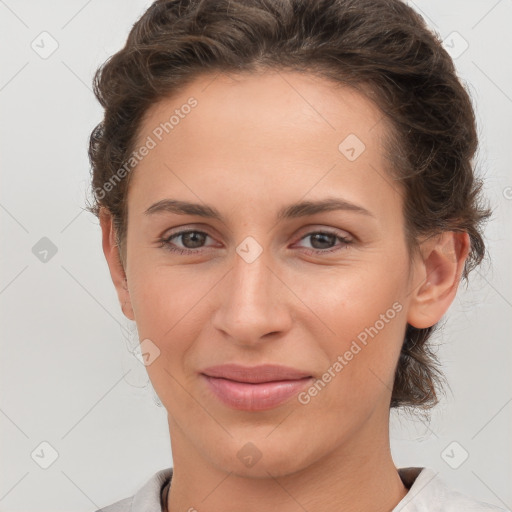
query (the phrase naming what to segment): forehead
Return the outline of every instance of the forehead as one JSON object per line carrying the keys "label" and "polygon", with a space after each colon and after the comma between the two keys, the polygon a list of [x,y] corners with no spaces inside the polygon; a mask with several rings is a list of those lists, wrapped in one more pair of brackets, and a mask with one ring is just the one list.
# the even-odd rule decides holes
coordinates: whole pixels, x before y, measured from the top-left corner
{"label": "forehead", "polygon": [[[245,127],[244,133],[253,130],[260,140],[266,135],[272,140],[273,131],[281,129],[284,142],[297,131],[316,132],[319,137],[337,132],[340,137],[346,130],[368,140],[368,133],[377,128],[375,135],[385,128],[386,120],[377,106],[356,89],[346,85],[329,81],[319,76],[291,71],[282,73],[267,71],[260,73],[227,74],[223,73],[201,75],[178,93],[156,103],[147,111],[141,127],[143,133],[147,134],[170,119],[173,113],[179,114],[171,122],[173,135],[180,134],[190,140],[193,135],[204,140],[213,120],[218,128],[214,133],[208,133],[208,138],[214,140],[235,124]],[[202,123],[181,123],[187,117],[196,118],[200,116]],[[193,97],[196,104],[191,110],[187,105]]]}
{"label": "forehead", "polygon": [[[259,74],[228,75],[221,73],[201,76],[172,97],[162,99],[148,110],[140,127],[136,148],[151,139],[153,147],[137,165],[133,175],[129,195],[136,195],[138,202],[150,203],[160,199],[166,185],[173,190],[178,188],[195,201],[194,192],[208,193],[220,184],[242,193],[250,202],[252,193],[261,195],[262,187],[280,191],[296,200],[314,187],[316,191],[349,181],[359,189],[370,188],[369,178],[378,187],[389,187],[390,179],[386,177],[387,162],[382,143],[387,126],[386,119],[376,105],[358,91],[348,86],[341,86],[318,76],[294,72],[267,72]],[[345,198],[358,193],[346,189]]]}

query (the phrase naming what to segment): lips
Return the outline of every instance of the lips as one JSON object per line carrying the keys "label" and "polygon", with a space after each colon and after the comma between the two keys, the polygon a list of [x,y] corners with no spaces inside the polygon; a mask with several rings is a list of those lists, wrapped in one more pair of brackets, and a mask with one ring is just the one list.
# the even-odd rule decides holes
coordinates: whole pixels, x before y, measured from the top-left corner
{"label": "lips", "polygon": [[240,382],[253,383],[258,383],[287,380],[296,380],[311,376],[310,374],[296,369],[284,366],[268,364],[251,367],[246,367],[235,364],[226,364],[207,368],[201,372],[211,377],[223,378]]}
{"label": "lips", "polygon": [[295,395],[312,382],[313,377],[306,372],[285,366],[269,364],[249,367],[233,364],[208,367],[202,371],[201,375],[210,391],[218,399],[224,404],[236,409],[250,411],[260,411],[269,409],[279,406]]}

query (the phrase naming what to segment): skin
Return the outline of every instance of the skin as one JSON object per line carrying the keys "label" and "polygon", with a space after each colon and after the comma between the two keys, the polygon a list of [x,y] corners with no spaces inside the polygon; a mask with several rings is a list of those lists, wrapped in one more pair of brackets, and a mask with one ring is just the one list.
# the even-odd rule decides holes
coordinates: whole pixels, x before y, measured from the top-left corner
{"label": "skin", "polygon": [[[394,374],[407,323],[422,329],[439,321],[454,299],[469,246],[468,234],[448,232],[422,242],[420,255],[411,258],[405,241],[402,194],[388,176],[381,143],[386,127],[376,106],[354,89],[338,87],[321,78],[294,72],[229,76],[223,74],[202,76],[173,98],[162,100],[149,109],[139,132],[139,144],[192,95],[199,104],[135,167],[128,195],[128,224],[125,267],[121,265],[109,213],[102,211],[103,248],[124,314],[137,324],[140,340],[150,339],[161,353],[147,368],[152,384],[168,413],[174,471],[168,506],[169,512],[190,510],[214,512],[247,511],[390,511],[407,493],[391,457],[389,438],[389,407]],[[210,365],[232,362],[247,365],[278,363],[304,370],[319,379],[365,328],[371,326],[396,303],[402,308],[307,405],[294,398],[277,408],[260,412],[235,411],[216,400],[197,373]],[[342,198],[369,210],[371,216],[344,209],[277,221],[276,212],[284,206],[302,200],[318,200],[328,197]],[[173,213],[144,214],[147,208],[166,197],[210,205],[221,211],[225,221]],[[174,254],[158,242],[180,228],[208,233],[205,239],[173,238],[174,247],[196,251],[188,255]],[[338,150],[339,144],[352,132],[367,146],[357,159],[350,161]],[[249,264],[235,250],[248,235],[255,239],[263,252]],[[249,441],[261,458],[250,468],[237,455]],[[327,231],[353,240],[347,246],[334,237],[321,241],[308,235]]]}

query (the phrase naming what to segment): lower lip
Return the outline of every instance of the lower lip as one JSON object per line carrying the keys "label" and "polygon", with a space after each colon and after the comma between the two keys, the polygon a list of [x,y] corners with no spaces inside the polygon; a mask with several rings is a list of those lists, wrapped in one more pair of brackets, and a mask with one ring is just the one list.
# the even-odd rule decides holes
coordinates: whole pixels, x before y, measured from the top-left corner
{"label": "lower lip", "polygon": [[210,389],[217,397],[221,401],[225,404],[235,409],[249,411],[261,411],[271,409],[282,404],[298,393],[305,387],[310,384],[313,379],[311,377],[294,380],[288,380],[260,383],[256,384],[239,382],[221,378],[211,377],[206,375],[202,375],[205,379]]}

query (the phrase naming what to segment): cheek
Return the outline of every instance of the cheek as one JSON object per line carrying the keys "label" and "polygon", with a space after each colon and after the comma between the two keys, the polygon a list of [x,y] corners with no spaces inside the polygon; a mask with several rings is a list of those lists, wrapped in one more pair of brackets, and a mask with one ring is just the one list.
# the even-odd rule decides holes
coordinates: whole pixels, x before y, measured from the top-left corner
{"label": "cheek", "polygon": [[351,403],[362,398],[372,401],[383,393],[391,392],[394,380],[394,374],[403,341],[406,323],[407,275],[403,269],[407,269],[405,256],[399,254],[394,263],[386,265],[382,263],[369,264],[360,272],[344,269],[335,277],[331,276],[323,282],[318,280],[316,290],[324,290],[320,293],[313,293],[310,288],[309,294],[305,301],[310,305],[321,322],[317,321],[308,328],[312,331],[317,328],[315,337],[322,350],[327,356],[329,363],[321,380],[327,382],[332,391],[326,399],[340,404],[340,402]]}
{"label": "cheek", "polygon": [[166,368],[173,373],[183,373],[187,355],[194,345],[195,341],[201,337],[201,333],[209,319],[208,300],[220,278],[213,272],[206,270],[202,276],[198,270],[192,280],[190,268],[184,267],[183,269],[141,264],[131,276],[130,287],[130,294],[140,340],[149,339],[158,347],[160,354],[157,365],[148,366],[148,373],[153,377],[155,373]]}
{"label": "cheek", "polygon": [[[132,270],[128,275],[130,298],[140,342],[152,347],[154,343],[153,353],[157,353],[158,357],[151,365],[147,366],[148,373],[154,383],[154,375],[158,370],[162,371],[168,358],[164,339],[169,337],[175,328],[176,319],[172,312],[177,310],[179,302],[178,294],[169,290],[168,283],[148,268],[136,265],[141,263],[131,259]],[[150,344],[145,340],[150,340]]]}
{"label": "cheek", "polygon": [[167,266],[156,265],[150,255],[145,260],[142,255],[131,259],[132,269],[129,278],[130,296],[140,334],[159,339],[169,335],[172,329],[179,328],[182,322],[189,322],[189,317],[194,317],[194,307],[208,290],[207,282],[199,277],[191,282],[190,277],[190,270],[180,271],[180,269]]}
{"label": "cheek", "polygon": [[140,341],[148,339],[157,347],[152,349],[159,355],[146,368],[153,387],[167,411],[186,410],[190,407],[190,399],[184,388],[189,388],[193,385],[187,381],[191,376],[185,373],[187,355],[192,348],[194,340],[199,338],[204,319],[199,317],[201,310],[201,298],[204,294],[203,287],[192,287],[189,280],[184,282],[172,269],[148,269],[144,272],[140,271],[132,278],[133,289],[130,293]]}
{"label": "cheek", "polygon": [[400,302],[396,301],[390,305],[385,302],[385,308],[363,309],[363,314],[356,306],[352,309],[348,308],[339,316],[335,327],[339,335],[323,339],[323,352],[327,354],[328,364],[324,367],[324,372],[300,398],[302,404],[306,404],[306,413],[316,410],[316,414],[323,414],[325,425],[337,432],[339,425],[344,425],[347,430],[363,423],[376,410],[389,403],[393,387],[395,370],[399,355],[405,327],[405,314]]}

